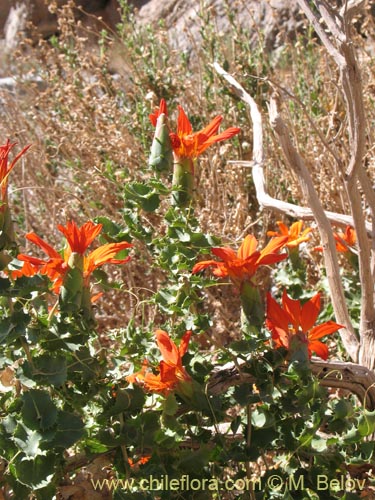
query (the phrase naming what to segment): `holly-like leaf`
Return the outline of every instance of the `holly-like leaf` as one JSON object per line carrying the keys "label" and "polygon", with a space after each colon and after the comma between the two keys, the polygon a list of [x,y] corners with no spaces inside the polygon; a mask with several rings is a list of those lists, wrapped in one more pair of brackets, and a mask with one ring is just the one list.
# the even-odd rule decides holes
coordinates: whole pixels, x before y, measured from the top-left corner
{"label": "holly-like leaf", "polygon": [[56,407],[47,393],[41,390],[31,389],[22,396],[23,404],[22,413],[21,411],[22,418],[27,427],[31,429],[44,431],[52,427],[56,423],[58,412]]}
{"label": "holly-like leaf", "polygon": [[45,455],[45,452],[42,451],[39,446],[42,438],[41,434],[38,431],[29,429],[20,423],[17,428],[15,433],[13,439],[16,445],[29,457],[34,457],[38,455]]}
{"label": "holly-like leaf", "polygon": [[33,367],[30,366],[28,362],[25,362],[22,368],[26,376],[31,379],[58,387],[62,386],[65,382],[67,378],[67,365],[66,358],[62,356],[50,354],[45,354],[33,358]]}
{"label": "holly-like leaf", "polygon": [[12,472],[20,483],[29,487],[35,490],[48,486],[52,480],[55,470],[55,458],[53,455],[47,456],[37,456],[33,458],[27,458],[24,454],[20,454],[15,458],[10,467]]}
{"label": "holly-like leaf", "polygon": [[59,411],[56,424],[57,428],[56,433],[53,439],[49,444],[49,447],[63,447],[65,450],[71,446],[83,436],[84,432],[84,424],[81,418],[77,415],[64,411]]}

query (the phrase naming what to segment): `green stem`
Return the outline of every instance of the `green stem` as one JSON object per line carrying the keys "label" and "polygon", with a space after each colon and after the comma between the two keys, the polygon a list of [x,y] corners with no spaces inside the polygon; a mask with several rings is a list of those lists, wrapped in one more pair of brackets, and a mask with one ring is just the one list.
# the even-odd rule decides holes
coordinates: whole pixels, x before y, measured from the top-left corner
{"label": "green stem", "polygon": [[172,194],[172,204],[182,208],[186,208],[192,200],[194,188],[194,164],[192,159],[188,158],[180,158],[175,162],[173,167]]}
{"label": "green stem", "polygon": [[259,289],[250,282],[246,281],[241,284],[241,305],[242,303],[241,320],[242,326],[246,331],[246,327],[254,327],[260,329],[264,322],[264,308],[260,296]]}

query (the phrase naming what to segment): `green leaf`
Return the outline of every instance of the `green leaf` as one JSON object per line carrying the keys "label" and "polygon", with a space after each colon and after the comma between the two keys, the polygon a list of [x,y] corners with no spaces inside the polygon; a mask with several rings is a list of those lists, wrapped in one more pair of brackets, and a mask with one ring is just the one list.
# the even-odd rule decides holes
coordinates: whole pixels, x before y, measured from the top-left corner
{"label": "green leaf", "polygon": [[39,446],[42,438],[41,434],[37,431],[29,429],[21,423],[17,426],[17,428],[13,438],[15,443],[26,455],[30,457],[34,457],[38,455],[45,455],[45,452],[42,451]]}
{"label": "green leaf", "polygon": [[131,200],[135,202],[144,210],[148,212],[152,212],[156,210],[160,204],[160,200],[159,195],[156,190],[151,187],[145,183],[133,182],[126,185],[124,189],[124,194],[126,199]]}
{"label": "green leaf", "polygon": [[358,423],[358,431],[359,433],[362,437],[367,436],[371,434],[375,431],[375,411],[371,412],[371,411],[364,410],[363,415],[360,416]]}
{"label": "green leaf", "polygon": [[30,429],[39,430],[39,429],[43,431],[52,427],[56,423],[58,412],[48,393],[41,390],[31,389],[22,396],[23,403],[24,403],[21,414],[24,422]]}
{"label": "green leaf", "polygon": [[33,358],[33,368],[27,361],[23,364],[22,368],[26,376],[31,379],[43,383],[52,385],[56,387],[62,386],[67,380],[67,362],[64,356],[49,354],[45,354]]}
{"label": "green leaf", "polygon": [[325,439],[321,438],[313,438],[311,442],[311,447],[315,450],[319,452],[322,452],[326,450],[327,448],[327,442]]}
{"label": "green leaf", "polygon": [[178,408],[178,406],[175,395],[171,392],[166,398],[163,405],[163,410],[165,414],[171,416],[175,415],[176,412]]}
{"label": "green leaf", "polygon": [[266,410],[260,408],[252,411],[251,416],[251,422],[254,427],[261,428],[271,427],[274,425],[275,421],[274,415],[273,415],[269,412]]}
{"label": "green leaf", "polygon": [[103,226],[102,234],[100,235],[100,239],[104,240],[107,242],[117,242],[126,241],[131,242],[129,237],[127,228],[121,226],[113,221],[107,217],[103,216],[99,216],[94,219],[96,223],[104,225]]}
{"label": "green leaf", "polygon": [[11,470],[21,484],[25,485],[35,490],[48,486],[52,479],[55,471],[55,457],[51,455],[49,456],[37,456],[33,458],[28,458],[24,455],[17,455],[11,465]]}
{"label": "green leaf", "polygon": [[202,445],[199,450],[193,451],[182,451],[180,454],[180,458],[177,462],[177,467],[185,473],[194,473],[196,474],[201,473],[204,468],[208,463],[210,459],[211,453],[210,446]]}
{"label": "green leaf", "polygon": [[340,399],[336,404],[334,407],[334,414],[337,419],[344,419],[349,416],[353,415],[353,405],[349,402],[351,401],[346,401],[342,399]]}
{"label": "green leaf", "polygon": [[55,435],[53,439],[49,444],[49,448],[52,447],[61,447],[67,449],[80,439],[84,434],[84,424],[81,418],[77,415],[64,411],[59,411],[56,424],[57,428]]}

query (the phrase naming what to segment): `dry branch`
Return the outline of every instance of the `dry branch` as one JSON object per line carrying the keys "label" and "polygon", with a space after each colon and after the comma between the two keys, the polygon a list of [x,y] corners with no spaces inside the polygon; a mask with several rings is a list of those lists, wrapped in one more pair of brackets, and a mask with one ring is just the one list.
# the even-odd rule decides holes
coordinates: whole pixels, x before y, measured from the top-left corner
{"label": "dry branch", "polygon": [[[256,118],[259,111],[255,110],[254,105],[257,106],[253,99],[235,79],[235,78],[224,70],[216,61],[213,65],[214,69],[229,83],[235,94],[245,102],[250,108],[253,125],[253,139],[254,143],[253,150],[253,161],[234,161],[230,163],[252,168],[252,175],[254,184],[256,191],[257,200],[261,208],[270,208],[287,215],[304,220],[314,220],[314,214],[310,208],[297,205],[279,200],[271,196],[267,191],[264,175],[263,166],[264,159],[263,155],[262,132],[262,121]],[[332,224],[344,227],[348,225],[354,226],[353,218],[349,215],[329,211],[325,211],[325,215]],[[366,222],[366,229],[369,234],[372,234],[372,225]]]}
{"label": "dry branch", "polygon": [[[364,367],[354,363],[336,361],[330,362],[314,359],[311,364],[312,373],[319,379],[321,385],[330,388],[336,388],[344,390],[354,394],[359,398],[364,407],[371,411],[375,409],[375,373]],[[243,384],[251,384],[255,383],[255,378],[250,374],[243,371],[245,367],[246,363],[239,364],[241,372],[234,363],[227,363],[227,364],[214,370],[208,382],[207,390],[209,394],[215,395],[223,393],[230,387]]]}
{"label": "dry branch", "polygon": [[[352,13],[361,6],[362,2],[352,1],[339,12],[335,9],[325,0],[315,0],[315,5],[320,15],[312,10],[311,3],[306,0],[298,0],[299,5],[306,15],[329,53],[332,57],[339,70],[341,88],[343,93],[348,121],[349,148],[351,153],[346,169],[345,178],[345,187],[347,191],[357,237],[357,241],[361,295],[360,339],[359,362],[371,368],[375,366],[374,354],[375,350],[375,325],[374,286],[375,282],[373,272],[375,260],[374,249],[368,238],[363,215],[363,202],[359,187],[361,185],[372,214],[374,226],[374,217],[375,211],[372,187],[363,168],[363,164],[366,147],[366,127],[361,76],[356,57],[355,47],[350,35],[351,27],[350,23]],[[324,23],[328,30],[324,29]]]}
{"label": "dry branch", "polygon": [[[335,248],[335,244],[327,215],[320,203],[308,171],[302,159],[292,144],[286,127],[277,111],[276,100],[271,100],[270,115],[271,121],[278,136],[289,166],[295,171],[302,186],[303,191],[310,207],[310,215],[316,220],[321,236],[331,297],[337,321],[346,327],[340,331],[345,348],[355,362],[358,356],[358,343],[348,312],[342,286]],[[248,94],[236,80],[215,63],[214,67],[231,85],[235,90],[237,94],[250,108],[250,112],[253,125],[253,177],[259,203],[264,207],[266,201],[271,208],[292,206],[294,216],[300,218],[305,208],[285,203],[270,197],[265,190],[263,167],[264,160],[262,118],[254,99]],[[336,223],[340,214],[332,214]]]}
{"label": "dry branch", "polygon": [[291,141],[289,132],[279,113],[276,99],[272,98],[269,107],[269,112],[271,125],[278,137],[282,149],[288,165],[295,172],[306,200],[308,204],[311,208],[319,231],[323,249],[323,253],[329,288],[332,302],[336,318],[339,323],[345,326],[340,332],[345,348],[353,360],[357,360],[358,342],[349,316],[340,275],[340,270],[337,258],[336,249],[336,245],[331,228],[316,191],[310,174],[303,159],[297,151]]}

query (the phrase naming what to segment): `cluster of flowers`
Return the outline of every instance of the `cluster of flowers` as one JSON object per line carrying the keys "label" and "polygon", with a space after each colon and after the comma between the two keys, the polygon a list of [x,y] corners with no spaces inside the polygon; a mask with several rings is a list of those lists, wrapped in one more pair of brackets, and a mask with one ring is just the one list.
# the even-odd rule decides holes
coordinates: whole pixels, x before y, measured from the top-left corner
{"label": "cluster of flowers", "polygon": [[[311,227],[302,231],[303,221],[298,221],[289,228],[282,222],[278,222],[279,232],[268,232],[273,237],[262,250],[257,250],[258,242],[253,235],[247,235],[237,252],[227,247],[212,248],[210,252],[221,260],[208,260],[197,263],[192,269],[192,273],[197,273],[207,268],[213,268],[213,275],[222,278],[229,278],[240,292],[245,283],[251,283],[255,286],[255,274],[259,267],[275,263],[287,258],[288,253],[278,253],[283,248],[293,249],[303,242],[308,241]],[[344,327],[332,321],[328,321],[315,326],[320,311],[321,297],[319,292],[302,305],[300,301],[291,299],[284,290],[282,297],[281,306],[268,292],[267,297],[267,307],[265,323],[272,335],[273,348],[285,348],[290,352],[300,349],[302,344],[306,346],[309,358],[314,353],[326,361],[328,357],[328,346],[319,340],[323,336],[331,334]],[[182,385],[190,382],[191,378],[182,364],[182,357],[186,352],[191,335],[190,331],[186,332],[178,348],[165,331],[157,330],[156,335],[156,340],[163,359],[157,369],[157,376],[149,368],[149,364],[146,359],[140,372],[127,376],[127,382],[141,384],[147,391],[160,393],[166,395],[172,390],[183,391]],[[338,251],[348,251],[355,241],[355,235],[351,228],[347,228],[346,233],[335,234]]]}
{"label": "cluster of flowers", "polygon": [[[104,264],[125,264],[131,257],[116,258],[117,254],[133,246],[127,242],[105,244],[88,253],[88,248],[102,230],[102,225],[88,221],[79,228],[74,221],[68,221],[66,226],[59,225],[58,229],[66,239],[65,250],[60,253],[32,231],[25,237],[45,252],[48,257],[44,259],[20,253],[17,258],[23,266],[8,272],[12,279],[39,274],[46,275],[51,282],[51,290],[59,295],[70,269],[79,269],[83,288],[89,290],[91,273]],[[247,235],[237,252],[227,247],[212,248],[212,254],[219,259],[199,262],[192,269],[193,274],[211,268],[215,277],[229,278],[240,294],[250,287],[256,288],[256,273],[259,267],[276,263],[287,258],[288,252],[279,253],[284,249],[290,252],[309,239],[310,228],[302,230],[303,222],[299,221],[289,227],[278,221],[279,231],[267,233],[272,238],[262,250],[258,250],[258,240],[252,235]],[[325,360],[328,356],[328,348],[319,339],[340,329],[343,326],[331,321],[315,326],[320,309],[320,294],[318,293],[303,305],[297,300],[292,300],[284,290],[281,305],[268,293],[266,306],[265,323],[272,335],[272,341],[275,348],[283,347],[292,352],[298,346],[305,345],[310,358],[313,352]],[[240,129],[233,127],[217,134],[223,117],[217,116],[207,127],[194,134],[191,124],[182,107],[178,108],[177,132],[171,132],[166,120],[168,115],[165,102],[163,99],[158,109],[149,116],[156,129],[151,161],[159,165],[168,160],[168,147],[175,165],[183,166],[183,174],[193,175],[195,159],[212,144],[228,139],[239,133]],[[165,395],[174,390],[185,391],[192,381],[181,360],[187,351],[192,332],[187,330],[178,347],[164,330],[157,330],[155,336],[162,358],[157,368],[153,370],[146,359],[141,370],[127,377],[127,382],[141,385],[145,390]],[[27,150],[27,145],[9,164],[8,155],[14,145],[9,142],[0,147],[0,211],[1,235],[8,230],[9,215],[8,198],[8,175],[17,161]],[[338,251],[349,252],[355,244],[355,231],[348,226],[345,233],[335,233]],[[176,182],[183,186],[186,178],[180,176]],[[189,185],[184,187],[189,191]]]}

